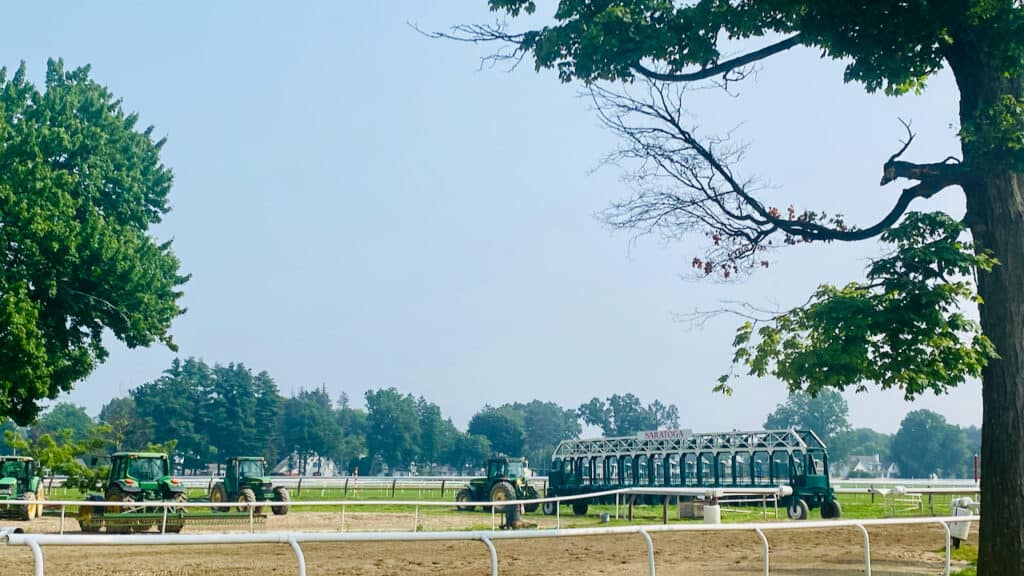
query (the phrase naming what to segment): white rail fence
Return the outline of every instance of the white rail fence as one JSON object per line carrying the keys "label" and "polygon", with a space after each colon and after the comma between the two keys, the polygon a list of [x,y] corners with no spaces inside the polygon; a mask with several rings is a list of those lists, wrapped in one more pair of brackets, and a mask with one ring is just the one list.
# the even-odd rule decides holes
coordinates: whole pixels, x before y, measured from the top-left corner
{"label": "white rail fence", "polygon": [[[498,509],[512,506],[535,504],[539,507],[548,502],[555,502],[556,529],[561,529],[561,507],[574,501],[611,496],[615,497],[614,518],[620,518],[620,507],[627,507],[626,496],[645,496],[658,495],[667,497],[684,495],[701,497],[718,501],[725,505],[736,503],[761,504],[763,517],[767,519],[769,506],[773,507],[777,519],[779,498],[792,493],[788,486],[775,489],[755,488],[725,492],[721,489],[703,489],[698,491],[668,488],[624,488],[576,495],[520,500],[466,502],[401,500],[296,500],[286,504],[289,508],[297,506],[334,509],[340,511],[340,531],[345,532],[347,510],[354,507],[379,506],[384,502],[390,507],[407,507],[413,510],[413,532],[418,528],[421,508],[439,507],[450,508],[457,506],[481,507],[485,510],[490,509],[492,532],[500,527],[498,518],[505,513]],[[208,501],[146,501],[131,503],[135,507],[162,508],[161,533],[166,533],[168,515],[179,509],[202,508],[210,509],[227,507],[248,508],[249,533],[255,532],[256,509],[282,506],[282,502],[274,501],[213,503]],[[60,509],[59,534],[64,535],[68,507],[110,507],[117,511],[130,505],[122,501],[82,500],[6,500],[3,505],[11,507],[33,505]],[[667,511],[668,500],[663,503]]]}
{"label": "white rail fence", "polygon": [[857,527],[863,535],[865,575],[871,576],[871,546],[867,527],[920,524],[941,524],[946,534],[944,573],[949,576],[951,567],[951,529],[962,528],[964,522],[980,520],[979,516],[865,520],[841,520],[703,525],[663,525],[494,532],[373,532],[347,533],[343,532],[236,534],[162,535],[49,535],[0,532],[0,542],[13,546],[28,546],[32,551],[35,576],[44,576],[43,546],[88,546],[105,545],[122,546],[145,545],[256,544],[286,543],[292,547],[296,557],[298,576],[306,576],[306,565],[301,544],[323,542],[440,541],[481,541],[487,548],[492,576],[498,576],[498,556],[493,540],[640,534],[644,538],[649,575],[656,576],[655,551],[651,533],[667,532],[746,531],[756,533],[762,542],[762,563],[764,576],[770,576],[770,549],[767,533],[779,530],[804,530]]}
{"label": "white rail fence", "polygon": [[[439,490],[442,486],[456,489],[467,482],[476,476],[407,476],[403,477],[365,476],[340,476],[334,477],[312,476],[271,476],[273,484],[295,489],[330,489],[407,490]],[[890,487],[899,485],[911,488],[927,488],[978,489],[978,483],[971,479],[843,479],[833,478],[830,483],[838,489],[866,489],[874,487]],[[175,476],[188,488],[208,488],[211,483],[224,478],[220,476]],[[44,478],[44,483],[51,488],[62,488],[65,478],[60,476]],[[529,481],[545,486],[548,480],[546,476],[532,476]]]}

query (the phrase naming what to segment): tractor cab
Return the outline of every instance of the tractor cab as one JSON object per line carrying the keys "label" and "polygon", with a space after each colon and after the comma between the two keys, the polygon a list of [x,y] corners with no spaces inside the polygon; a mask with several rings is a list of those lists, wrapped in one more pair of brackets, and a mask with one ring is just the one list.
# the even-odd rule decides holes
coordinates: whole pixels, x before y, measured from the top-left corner
{"label": "tractor cab", "polygon": [[121,452],[111,455],[111,466],[106,490],[108,499],[112,496],[131,495],[137,500],[153,500],[172,499],[175,495],[184,493],[184,488],[177,479],[171,478],[170,463],[166,454],[141,452]]}
{"label": "tractor cab", "polygon": [[[23,456],[0,456],[0,517],[8,517],[12,516],[24,520],[29,520],[42,514],[42,506],[38,505],[33,502],[43,500],[44,494],[37,464],[32,458]],[[7,500],[26,500],[28,504],[15,506],[4,504]]]}
{"label": "tractor cab", "polygon": [[35,464],[33,458],[16,456],[1,456],[0,461],[0,496],[19,497],[22,493],[35,490],[30,484],[36,475]]}
{"label": "tractor cab", "polygon": [[268,492],[273,490],[272,483],[266,474],[265,459],[261,457],[235,457],[228,461],[225,477],[226,488],[228,493],[234,494],[245,488],[253,489],[257,494],[264,490]]}
{"label": "tractor cab", "polygon": [[496,478],[507,478],[513,480],[521,479],[525,480],[530,476],[530,472],[526,458],[512,458],[501,456],[491,458],[488,462],[487,477],[491,479]]}

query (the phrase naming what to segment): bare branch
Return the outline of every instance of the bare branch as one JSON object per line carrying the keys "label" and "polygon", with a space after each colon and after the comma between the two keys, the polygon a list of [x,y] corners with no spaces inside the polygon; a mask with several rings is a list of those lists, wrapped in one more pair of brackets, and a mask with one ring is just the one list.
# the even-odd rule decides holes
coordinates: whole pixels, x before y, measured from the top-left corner
{"label": "bare branch", "polygon": [[756,197],[759,191],[755,181],[740,177],[735,169],[743,154],[743,147],[729,144],[729,138],[698,136],[687,124],[687,114],[682,101],[687,87],[648,80],[643,83],[609,88],[593,84],[589,90],[600,120],[626,143],[614,156],[614,160],[631,162],[634,168],[630,176],[636,192],[630,199],[612,205],[604,216],[610,225],[647,234],[657,231],[674,239],[688,232],[703,232],[712,242],[703,258],[694,258],[692,266],[705,274],[718,273],[725,277],[769,263],[759,254],[781,245],[818,241],[854,241],[877,236],[898,222],[915,198],[929,198],[946,187],[959,184],[963,177],[960,164],[948,160],[934,164],[918,164],[897,160],[907,149],[913,138],[909,123],[902,122],[909,134],[901,149],[886,164],[888,182],[900,177],[918,181],[902,191],[887,214],[866,229],[848,226],[839,215],[796,211],[792,206],[783,211],[764,203]]}
{"label": "bare branch", "polygon": [[481,66],[487,65],[492,66],[500,62],[510,62],[510,68],[515,69],[522,61],[528,53],[528,49],[523,45],[527,35],[523,33],[511,33],[507,31],[505,22],[499,20],[492,24],[468,24],[452,26],[449,32],[426,31],[413,23],[406,23],[412,28],[419,33],[429,38],[436,39],[442,39],[475,44],[497,43],[502,45],[497,51],[481,58]]}

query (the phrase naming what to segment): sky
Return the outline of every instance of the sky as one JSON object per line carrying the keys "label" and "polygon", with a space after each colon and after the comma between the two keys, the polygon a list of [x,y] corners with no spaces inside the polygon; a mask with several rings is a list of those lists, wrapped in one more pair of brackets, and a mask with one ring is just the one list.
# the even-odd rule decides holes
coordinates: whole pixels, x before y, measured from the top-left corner
{"label": "sky", "polygon": [[[717,377],[730,367],[732,335],[740,320],[725,317],[695,328],[679,315],[721,307],[722,301],[744,301],[769,308],[801,304],[818,284],[862,280],[867,259],[882,253],[878,243],[798,247],[777,252],[769,269],[737,283],[693,279],[688,266],[703,244],[698,236],[675,241],[611,231],[597,216],[610,202],[630,195],[621,168],[602,161],[619,143],[600,124],[579,86],[561,84],[551,71],[480,67],[488,48],[426,38],[409,25],[440,31],[454,24],[494,22],[484,0],[394,2],[24,2],[5,7],[5,32],[0,37],[0,64],[12,69],[25,60],[32,79],[41,85],[47,57],[62,57],[69,68],[90,64],[93,75],[167,140],[162,159],[175,173],[171,212],[153,233],[170,240],[192,280],[184,287],[186,312],[171,329],[181,357],[197,356],[211,364],[237,362],[272,375],[284,395],[324,385],[333,398],[344,392],[358,405],[366,390],[389,387],[434,401],[461,428],[484,405],[538,399],[573,408],[595,396],[627,393],[679,406],[681,425],[699,432],[758,428],[787,392],[778,380],[743,378],[730,398],[711,391]],[[949,73],[939,74],[923,95],[888,98],[842,82],[842,63],[823,61],[814,50],[796,49],[773,58],[732,97],[707,92],[694,94],[690,109],[706,134],[730,130],[749,147],[740,171],[768,183],[767,202],[846,214],[848,223],[868,225],[889,209],[900,184],[878,187],[882,165],[904,136],[898,117],[911,121],[917,136],[905,159],[932,162],[957,153],[957,95]],[[893,433],[908,410],[932,408],[957,425],[981,424],[981,385],[972,381],[944,397],[927,395],[910,404],[897,392],[846,393],[852,424]],[[105,402],[159,376],[177,355],[163,347],[128,350],[110,337],[108,361],[66,397],[96,415]],[[960,191],[948,191],[913,208],[964,211]]]}

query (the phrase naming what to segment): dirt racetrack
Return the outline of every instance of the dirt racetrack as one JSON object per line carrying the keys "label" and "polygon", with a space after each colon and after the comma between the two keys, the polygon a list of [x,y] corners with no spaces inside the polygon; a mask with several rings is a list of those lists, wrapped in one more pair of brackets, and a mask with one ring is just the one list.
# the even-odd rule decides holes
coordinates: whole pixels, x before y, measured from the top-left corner
{"label": "dirt racetrack", "polygon": [[[68,576],[192,576],[285,575],[298,573],[295,554],[288,545],[206,545],[202,546],[78,547],[44,547],[46,574]],[[302,544],[309,576],[353,576],[357,575],[406,576],[436,574],[476,576],[490,573],[486,547],[480,542],[393,542]],[[525,575],[647,575],[646,546],[640,535],[496,541],[500,574]],[[753,532],[653,534],[658,575],[761,575],[762,550],[759,538]],[[862,536],[857,529],[840,529],[767,531],[771,552],[771,574],[805,576],[820,574],[863,575]],[[876,575],[942,574],[944,531],[937,525],[871,528],[872,573]],[[262,530],[330,531],[339,529],[339,515],[326,513],[292,513],[285,517],[270,518]],[[414,516],[397,514],[349,514],[346,529],[373,530],[410,530]],[[28,547],[0,547],[0,560],[4,576],[31,576],[33,559]],[[446,514],[420,518],[430,530],[465,526],[466,514]],[[55,532],[60,524],[53,518],[43,518],[25,526],[32,532]],[[188,533],[223,531],[224,527],[189,527]],[[69,533],[76,533],[77,526],[69,520]],[[475,521],[490,520],[484,515],[476,515]],[[546,521],[544,517],[531,515],[528,519]]]}

